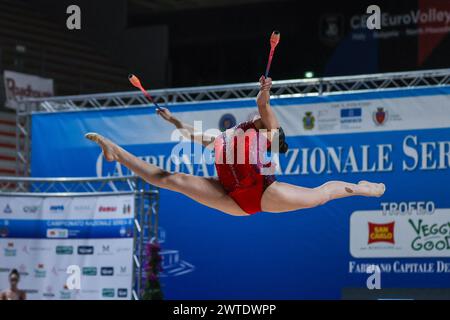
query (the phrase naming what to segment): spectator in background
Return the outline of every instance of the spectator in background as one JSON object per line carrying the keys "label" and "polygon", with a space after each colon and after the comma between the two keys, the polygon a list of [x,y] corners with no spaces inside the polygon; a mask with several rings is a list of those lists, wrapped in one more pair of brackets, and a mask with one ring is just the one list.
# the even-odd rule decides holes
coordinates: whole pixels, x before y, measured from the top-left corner
{"label": "spectator in background", "polygon": [[9,275],[10,288],[0,293],[0,300],[26,300],[26,295],[25,291],[18,289],[18,284],[20,280],[20,275],[17,269],[12,269]]}

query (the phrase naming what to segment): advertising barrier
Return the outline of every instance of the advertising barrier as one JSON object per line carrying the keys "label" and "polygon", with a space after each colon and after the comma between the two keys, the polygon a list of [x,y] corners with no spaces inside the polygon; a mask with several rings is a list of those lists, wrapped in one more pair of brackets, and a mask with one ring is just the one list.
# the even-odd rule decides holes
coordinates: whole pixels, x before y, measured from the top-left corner
{"label": "advertising barrier", "polygon": [[27,292],[27,299],[130,299],[132,282],[134,194],[109,196],[78,196],[74,197],[48,196],[0,196],[0,290],[8,289],[8,274],[13,269],[17,269],[21,277],[19,287]]}

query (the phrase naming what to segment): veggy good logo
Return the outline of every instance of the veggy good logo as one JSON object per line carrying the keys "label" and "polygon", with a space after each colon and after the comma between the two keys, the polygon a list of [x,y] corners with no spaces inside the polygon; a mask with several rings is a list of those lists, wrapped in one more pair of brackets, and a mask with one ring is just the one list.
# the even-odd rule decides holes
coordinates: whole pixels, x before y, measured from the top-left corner
{"label": "veggy good logo", "polygon": [[368,223],[369,231],[368,240],[368,244],[371,244],[381,242],[395,244],[394,233],[395,222],[393,220],[393,222],[382,224],[374,223],[370,222]]}
{"label": "veggy good logo", "polygon": [[416,223],[413,219],[409,219],[408,222],[412,227],[416,235],[416,236],[411,243],[411,248],[415,251],[437,251],[450,250],[450,222],[440,223],[434,223],[430,224],[424,223],[424,219],[419,219]]}

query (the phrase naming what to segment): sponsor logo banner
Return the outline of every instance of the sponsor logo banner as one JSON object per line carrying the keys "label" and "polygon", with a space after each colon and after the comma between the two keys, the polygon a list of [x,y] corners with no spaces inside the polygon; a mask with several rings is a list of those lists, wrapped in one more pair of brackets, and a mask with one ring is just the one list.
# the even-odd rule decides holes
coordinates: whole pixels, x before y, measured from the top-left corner
{"label": "sponsor logo banner", "polygon": [[[21,276],[21,285],[29,294],[30,299],[72,300],[77,299],[121,299],[130,298],[132,282],[133,228],[134,195],[109,196],[99,197],[14,197],[0,196],[0,288],[8,287],[8,272],[14,268],[18,269]],[[81,290],[71,290],[66,287],[67,268],[74,265],[80,267],[81,275]],[[99,208],[115,208],[115,210],[104,210]]]}
{"label": "sponsor logo banner", "polygon": [[130,218],[122,219],[106,219],[102,220],[98,219],[92,220],[81,219],[77,220],[69,220],[65,219],[51,220],[0,219],[0,229],[3,224],[7,224],[7,230],[2,238],[47,238],[52,239],[95,238],[131,238],[133,235],[133,220]]}
{"label": "sponsor logo banner", "polygon": [[352,256],[356,258],[407,258],[430,257],[450,257],[450,209],[437,209],[431,213],[420,215],[402,215],[392,216],[388,215],[382,211],[357,211],[352,213],[350,220],[350,251]]}

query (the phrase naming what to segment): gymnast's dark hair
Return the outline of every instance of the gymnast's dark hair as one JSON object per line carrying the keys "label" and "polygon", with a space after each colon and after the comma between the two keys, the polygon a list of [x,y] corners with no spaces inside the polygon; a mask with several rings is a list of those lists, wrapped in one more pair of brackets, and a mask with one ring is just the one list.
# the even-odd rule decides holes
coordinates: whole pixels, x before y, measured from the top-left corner
{"label": "gymnast's dark hair", "polygon": [[286,139],[285,134],[281,126],[279,129],[279,152],[281,153],[285,153],[288,151],[289,147],[287,143],[286,144]]}
{"label": "gymnast's dark hair", "polygon": [[287,152],[289,147],[287,143],[286,144],[286,139],[285,134],[281,126],[280,128],[279,126],[278,131],[275,135],[274,139],[279,139],[279,153],[283,153],[283,154]]}
{"label": "gymnast's dark hair", "polygon": [[9,277],[13,276],[11,275],[16,275],[18,279],[19,277],[20,279],[20,275],[17,269],[12,269],[9,274]]}

